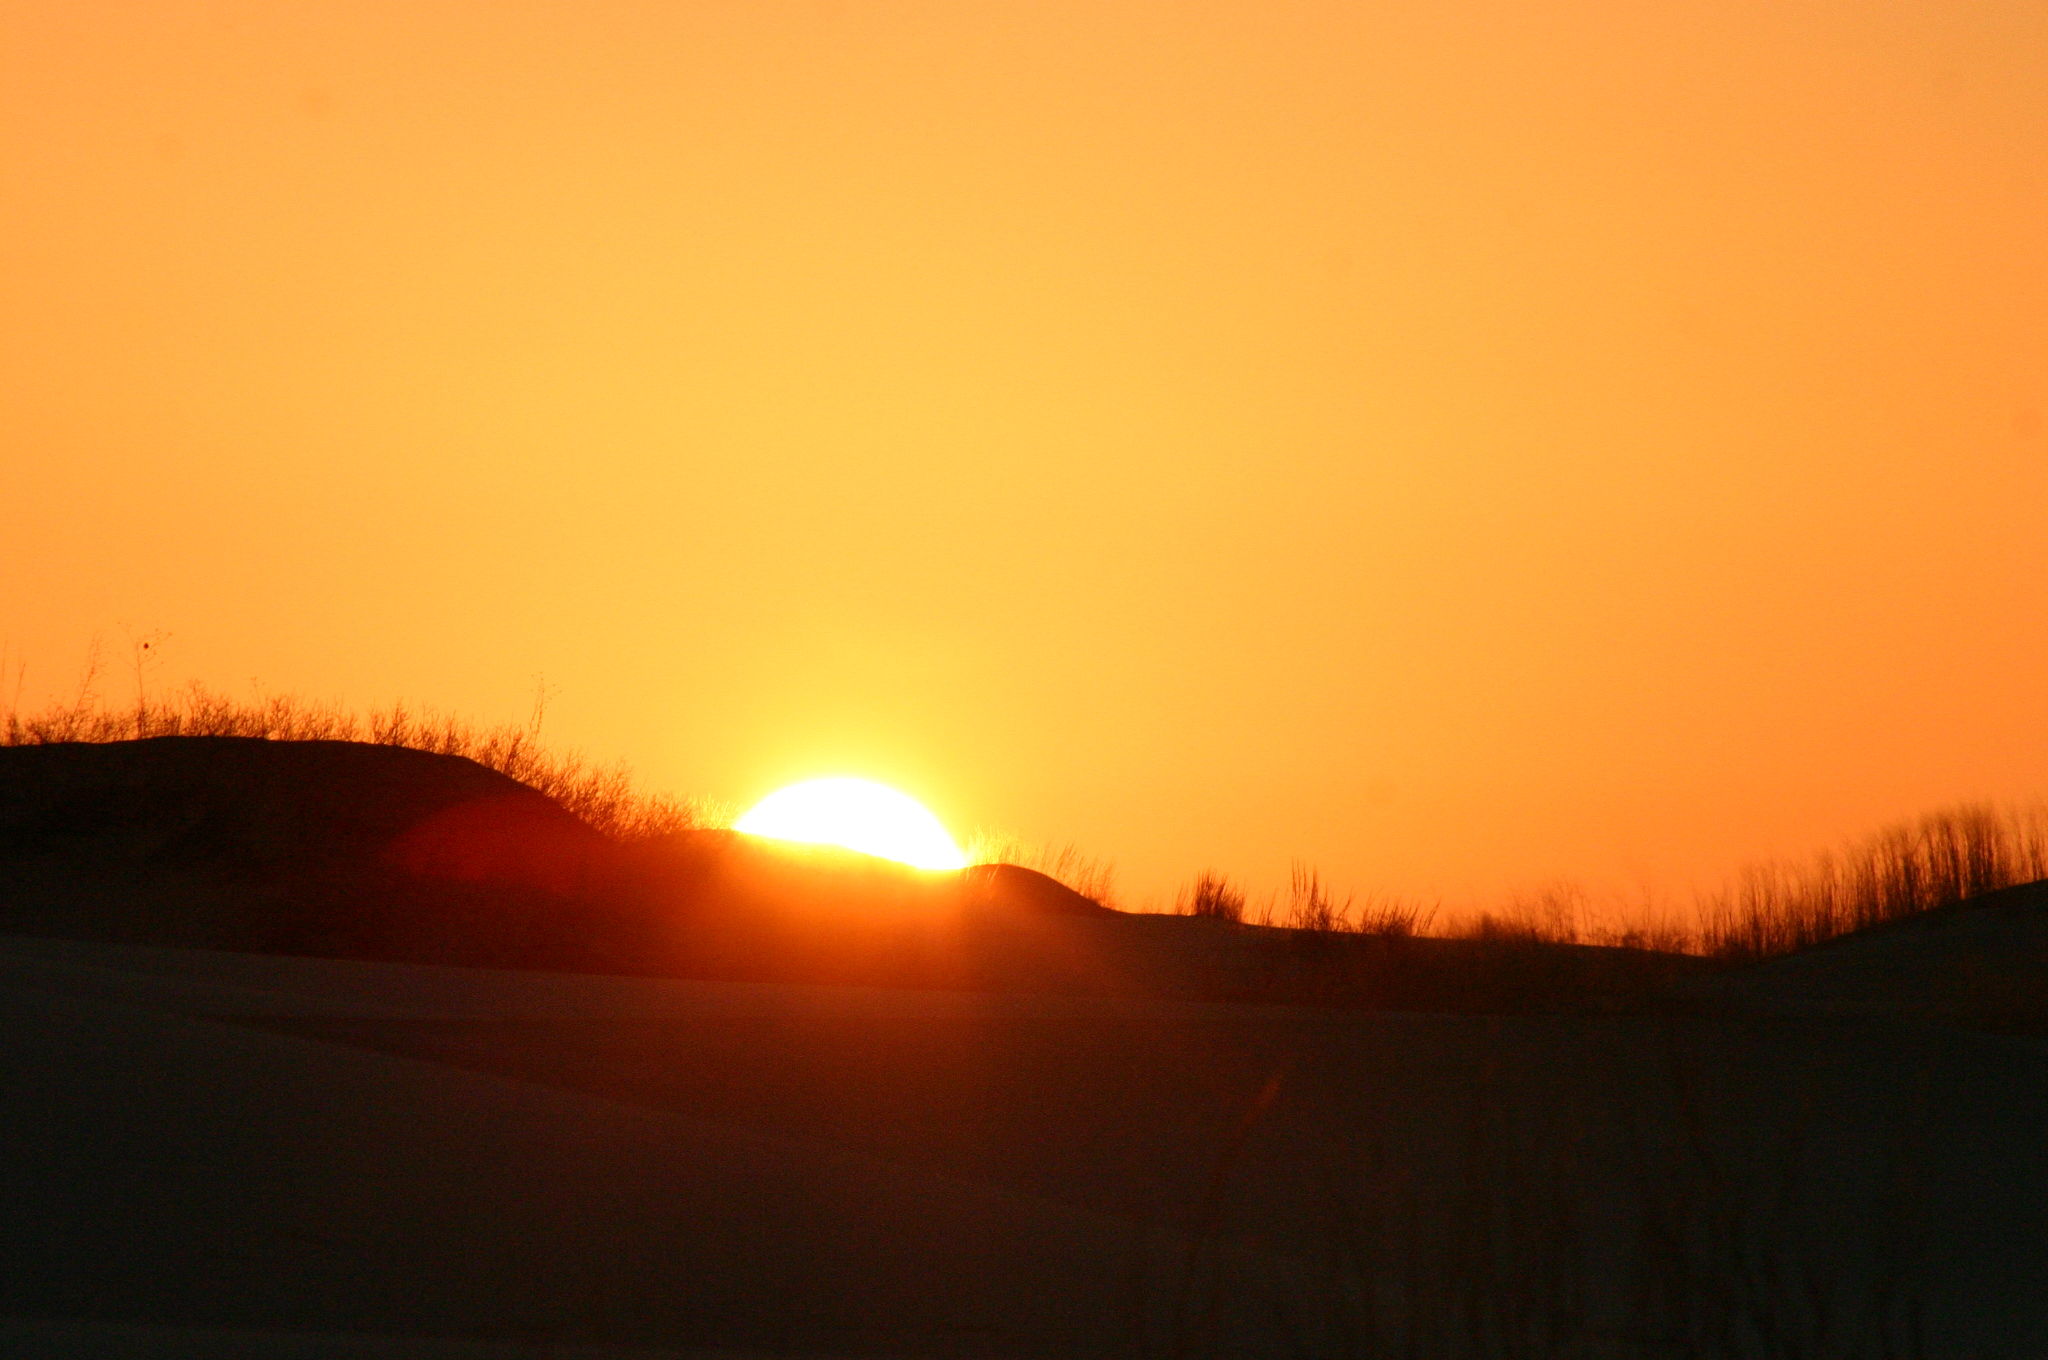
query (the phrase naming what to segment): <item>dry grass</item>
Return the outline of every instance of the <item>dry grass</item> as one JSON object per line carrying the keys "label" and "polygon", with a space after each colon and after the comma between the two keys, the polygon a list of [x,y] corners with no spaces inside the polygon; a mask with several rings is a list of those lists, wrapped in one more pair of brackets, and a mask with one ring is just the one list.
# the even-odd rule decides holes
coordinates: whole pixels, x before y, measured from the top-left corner
{"label": "dry grass", "polygon": [[1286,899],[1268,898],[1256,913],[1247,913],[1245,893],[1217,872],[1207,870],[1182,888],[1175,901],[1178,913],[1279,926],[1310,932],[1407,936],[1421,934],[1531,946],[1590,945],[1702,956],[1738,964],[1787,953],[1865,928],[1938,910],[1999,889],[2048,878],[2048,805],[2003,808],[1966,803],[1898,823],[1803,862],[1753,864],[1725,886],[1699,895],[1689,916],[1647,901],[1631,909],[1603,908],[1584,887],[1569,880],[1555,880],[1434,930],[1439,907],[1390,894],[1346,895],[1340,900],[1312,865],[1293,864]]}
{"label": "dry grass", "polygon": [[1690,922],[1647,905],[1629,913],[1600,912],[1581,885],[1555,881],[1453,925],[1447,936],[1532,943],[1609,945],[1704,956],[1739,963],[1785,954],[1866,928],[1949,907],[1984,893],[2048,878],[2048,806],[2009,807],[1963,804],[1892,825],[1802,862],[1767,862],[1748,865],[1723,887],[1698,895]]}
{"label": "dry grass", "polygon": [[1701,932],[1696,925],[1648,903],[1633,910],[1600,912],[1588,890],[1571,880],[1555,880],[1514,896],[1500,909],[1484,911],[1457,922],[1442,932],[1445,937],[1536,944],[1584,944],[1675,953],[1701,953]]}
{"label": "dry grass", "polygon": [[[685,830],[730,827],[740,810],[722,801],[645,791],[624,761],[603,764],[548,746],[540,738],[548,691],[539,689],[529,722],[483,725],[434,710],[398,704],[363,714],[343,704],[286,694],[236,698],[195,683],[168,695],[150,696],[148,679],[159,637],[133,639],[133,707],[116,707],[101,700],[99,686],[106,675],[105,654],[97,640],[90,648],[73,697],[26,715],[20,709],[21,665],[13,664],[12,689],[0,727],[0,746],[72,742],[110,742],[170,736],[233,736],[282,741],[349,740],[465,757],[546,794],[603,834],[622,841],[646,841]],[[983,831],[970,841],[969,858],[973,863],[1010,863],[1042,872],[1104,906],[1116,905],[1114,862],[1090,856],[1073,845],[1035,846],[1010,835]],[[0,673],[10,669],[0,655]]]}
{"label": "dry grass", "polygon": [[530,723],[486,726],[427,709],[398,704],[362,715],[341,704],[288,695],[258,695],[246,700],[224,695],[198,684],[123,712],[102,705],[95,696],[96,660],[90,660],[76,699],[27,716],[11,705],[0,728],[0,745],[13,746],[65,742],[108,742],[170,736],[231,736],[283,741],[327,740],[368,742],[467,758],[545,793],[601,833],[622,841],[647,840],[685,830],[730,825],[735,812],[724,804],[641,790],[626,763],[595,764],[578,753],[553,750],[540,741],[541,702]]}
{"label": "dry grass", "polygon": [[1102,906],[1115,908],[1117,903],[1115,863],[1086,854],[1073,842],[1058,846],[1032,844],[1011,833],[978,828],[969,839],[965,854],[971,864],[1010,864],[1043,873]]}
{"label": "dry grass", "polygon": [[1246,909],[1246,895],[1244,890],[1231,883],[1226,876],[1206,870],[1176,895],[1177,914],[1221,920],[1235,923],[1243,921]]}
{"label": "dry grass", "polygon": [[1396,937],[1407,937],[1427,933],[1434,922],[1440,908],[1438,903],[1427,903],[1389,893],[1369,893],[1359,902],[1356,915],[1351,922],[1351,929],[1361,934]]}
{"label": "dry grass", "polygon": [[1289,928],[1322,933],[1348,928],[1352,900],[1349,896],[1341,903],[1337,902],[1333,892],[1324,886],[1316,869],[1296,860],[1290,867],[1289,900],[1285,923]]}
{"label": "dry grass", "polygon": [[1754,959],[1790,952],[1854,931],[1951,906],[1983,893],[2048,878],[2048,807],[2001,808],[1967,803],[1881,829],[1835,853],[1820,854],[1804,864],[1758,864],[1745,869],[1731,884],[1701,899],[1698,953],[1734,960]]}
{"label": "dry grass", "polygon": [[[1292,865],[1286,906],[1269,897],[1255,917],[1255,924],[1271,925],[1320,934],[1347,933],[1404,938],[1424,932],[1436,916],[1437,906],[1389,893],[1368,893],[1362,900],[1353,892],[1339,901],[1314,867],[1297,861]],[[1238,922],[1247,918],[1245,893],[1212,871],[1201,875],[1178,894],[1177,905],[1182,914],[1216,917]]]}

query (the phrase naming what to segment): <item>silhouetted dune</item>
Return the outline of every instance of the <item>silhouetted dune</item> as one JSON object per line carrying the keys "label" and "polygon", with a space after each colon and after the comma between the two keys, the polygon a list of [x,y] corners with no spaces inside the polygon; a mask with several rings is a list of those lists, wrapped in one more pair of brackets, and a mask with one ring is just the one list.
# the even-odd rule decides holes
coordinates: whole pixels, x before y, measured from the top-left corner
{"label": "silhouetted dune", "polygon": [[0,749],[0,860],[7,868],[0,914],[14,929],[43,934],[347,957],[434,957],[486,965],[544,956],[567,921],[562,906],[589,884],[608,843],[546,797],[467,760],[368,744],[204,737],[101,744],[53,744]]}
{"label": "silhouetted dune", "polygon": [[12,859],[61,858],[105,864],[204,865],[218,869],[252,871],[364,860],[452,814],[463,814],[447,828],[508,850],[522,839],[537,837],[565,845],[601,839],[549,799],[471,761],[398,747],[338,741],[278,742],[236,737],[176,737],[112,743],[67,743],[0,748],[0,852]]}
{"label": "silhouetted dune", "polygon": [[1634,950],[1493,940],[1418,939],[1291,931],[1218,920],[1117,914],[1038,872],[1008,864],[938,874],[839,850],[797,847],[723,831],[688,831],[633,845],[607,840],[537,792],[461,758],[358,743],[174,737],[122,743],[0,748],[0,861],[7,866],[0,929],[72,938],[439,964],[736,979],[1073,992],[1452,1011],[1614,1009],[1646,1004],[1696,961]]}
{"label": "silhouetted dune", "polygon": [[1728,1010],[1759,1014],[1910,1017],[1991,1029],[2048,1034],[2048,881],[1988,893],[1957,905],[1862,930],[1786,956],[1690,985],[1686,990]]}
{"label": "silhouetted dune", "polygon": [[1105,918],[1117,913],[1041,872],[1013,864],[980,864],[961,871],[961,888],[970,900],[1043,914]]}
{"label": "silhouetted dune", "polygon": [[836,849],[791,846],[725,831],[687,831],[632,845],[609,840],[536,791],[463,758],[353,742],[168,737],[130,742],[0,747],[0,930],[72,938],[453,965],[776,981],[1119,994],[1393,1010],[1515,1013],[1693,1007],[1801,1014],[1897,1014],[2019,1030],[2048,1026],[2048,885],[2015,888],[1739,970],[1649,951],[1499,939],[1435,939],[1274,929],[1214,919],[1131,915],[1110,911],[1037,871],[1004,864],[938,874]]}
{"label": "silhouetted dune", "polygon": [[1038,872],[1005,864],[939,875],[844,851],[775,845],[726,831],[687,832],[635,846],[608,841],[538,792],[462,758],[350,742],[174,737],[104,744],[70,743],[0,749],[0,860],[7,868],[0,918],[10,930],[94,939],[458,964],[625,972],[858,978],[930,985],[973,985],[977,971],[961,957],[963,931],[1031,932],[1035,917],[1104,918],[1114,914]]}

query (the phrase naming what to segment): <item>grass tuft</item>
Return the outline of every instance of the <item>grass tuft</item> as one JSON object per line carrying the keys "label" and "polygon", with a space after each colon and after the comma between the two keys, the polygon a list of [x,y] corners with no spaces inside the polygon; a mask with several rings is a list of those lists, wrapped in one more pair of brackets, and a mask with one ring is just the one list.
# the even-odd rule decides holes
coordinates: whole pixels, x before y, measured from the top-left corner
{"label": "grass tuft", "polygon": [[1377,936],[1405,938],[1428,933],[1440,909],[1437,903],[1427,903],[1389,893],[1374,892],[1366,895],[1360,903],[1352,928],[1359,933]]}
{"label": "grass tuft", "polygon": [[1226,876],[1206,870],[1176,895],[1176,909],[1178,914],[1238,923],[1243,921],[1246,909],[1246,895],[1243,889],[1231,883]]}
{"label": "grass tuft", "polygon": [[1289,902],[1285,920],[1289,928],[1318,933],[1329,933],[1349,928],[1350,896],[1339,904],[1332,893],[1321,882],[1318,870],[1297,860],[1290,867]]}
{"label": "grass tuft", "polygon": [[[1439,905],[1390,893],[1370,892],[1361,901],[1355,893],[1347,894],[1341,902],[1321,881],[1318,869],[1298,861],[1291,866],[1288,905],[1282,922],[1289,928],[1323,934],[1344,933],[1406,938],[1426,932],[1435,919]],[[1270,921],[1275,913],[1269,909],[1265,918]]]}

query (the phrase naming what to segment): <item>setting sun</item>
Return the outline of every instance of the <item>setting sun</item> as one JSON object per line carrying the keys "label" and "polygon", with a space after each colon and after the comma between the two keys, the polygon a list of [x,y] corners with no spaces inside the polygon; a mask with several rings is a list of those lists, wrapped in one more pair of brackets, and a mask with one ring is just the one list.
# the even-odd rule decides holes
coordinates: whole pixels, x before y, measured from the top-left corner
{"label": "setting sun", "polygon": [[963,868],[967,860],[938,819],[913,798],[872,781],[850,778],[827,778],[787,787],[766,797],[735,824],[735,830],[759,836],[810,843],[833,845],[927,869],[946,870]]}

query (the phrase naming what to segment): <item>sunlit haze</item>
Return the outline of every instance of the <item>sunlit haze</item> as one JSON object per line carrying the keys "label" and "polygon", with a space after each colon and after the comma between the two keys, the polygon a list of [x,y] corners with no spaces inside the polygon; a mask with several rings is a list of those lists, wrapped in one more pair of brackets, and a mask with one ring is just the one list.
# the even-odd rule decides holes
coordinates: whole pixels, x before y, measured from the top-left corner
{"label": "sunlit haze", "polygon": [[485,721],[525,721],[544,675],[548,740],[635,767],[652,786],[746,804],[821,771],[854,770],[919,793],[941,820],[1113,859],[1126,906],[1160,905],[1204,868],[1268,891],[1300,860],[1336,886],[1482,901],[1565,875],[1604,893],[1687,895],[1756,856],[1797,853],[1948,801],[2048,795],[2048,6],[2029,0],[1116,3],[137,3],[12,2],[0,11],[0,445],[7,476],[0,627],[26,706],[72,697],[92,637],[105,639],[109,700],[134,693],[129,638],[169,634],[143,682],[428,704]]}
{"label": "sunlit haze", "polygon": [[734,824],[743,833],[798,842],[833,845],[927,869],[950,870],[965,867],[966,858],[940,822],[917,801],[900,792],[869,781],[844,777],[808,781],[778,791],[763,799]]}

